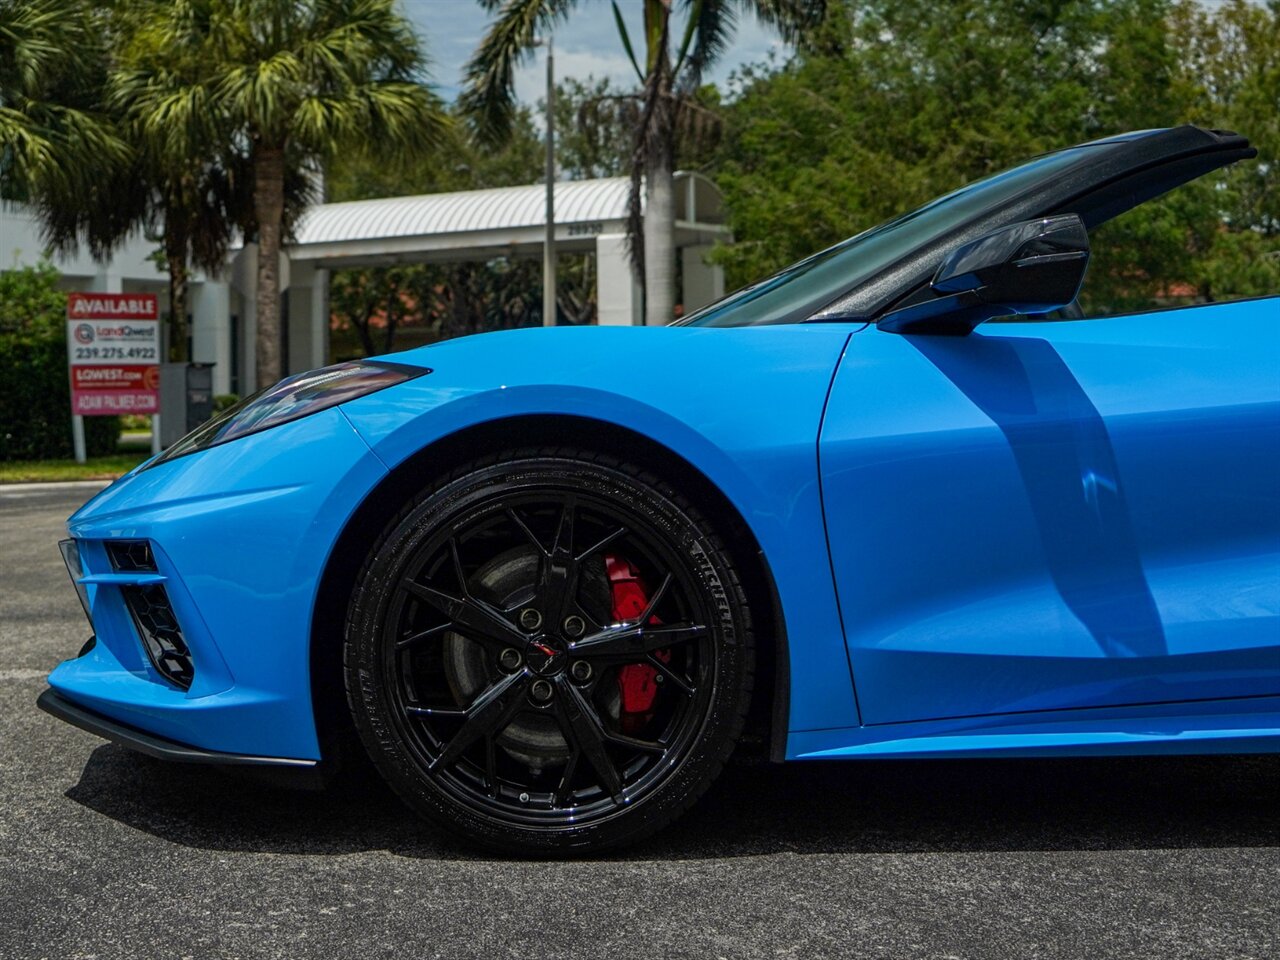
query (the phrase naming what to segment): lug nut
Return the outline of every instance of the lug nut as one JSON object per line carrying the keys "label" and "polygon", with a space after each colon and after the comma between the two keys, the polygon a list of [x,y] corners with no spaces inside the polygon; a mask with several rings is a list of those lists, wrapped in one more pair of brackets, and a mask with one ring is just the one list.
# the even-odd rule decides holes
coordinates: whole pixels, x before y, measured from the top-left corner
{"label": "lug nut", "polygon": [[573,638],[578,638],[584,634],[586,627],[585,622],[582,617],[575,615],[571,615],[564,620],[563,629],[566,636]]}
{"label": "lug nut", "polygon": [[511,670],[515,670],[521,665],[522,659],[521,653],[514,648],[506,648],[500,653],[499,662],[504,669]]}
{"label": "lug nut", "polygon": [[530,692],[532,698],[535,702],[544,703],[550,700],[553,694],[553,687],[549,681],[541,679],[534,682],[531,687]]}
{"label": "lug nut", "polygon": [[519,622],[522,628],[531,632],[536,630],[542,625],[542,614],[535,608],[530,607],[522,609],[519,615]]}
{"label": "lug nut", "polygon": [[570,673],[574,680],[581,682],[589,680],[592,674],[592,668],[590,663],[584,660],[578,660],[571,665]]}

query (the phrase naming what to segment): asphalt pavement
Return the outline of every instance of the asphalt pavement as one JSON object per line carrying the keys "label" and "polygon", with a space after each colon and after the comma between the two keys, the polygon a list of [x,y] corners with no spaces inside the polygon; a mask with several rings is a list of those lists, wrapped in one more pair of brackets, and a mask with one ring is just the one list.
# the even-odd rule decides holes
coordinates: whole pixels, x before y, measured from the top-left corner
{"label": "asphalt pavement", "polygon": [[0,488],[0,958],[468,958],[542,957],[623,958],[1010,957],[1274,958],[1280,952],[1280,757],[963,762],[937,761],[732,766],[695,811],[651,842],[613,857],[565,862],[515,862],[475,852],[410,815],[379,783],[369,780],[323,795],[264,786],[209,768],[169,765],[127,752],[36,711],[47,670],[79,649],[87,629],[56,549],[64,518],[93,491],[87,488]]}

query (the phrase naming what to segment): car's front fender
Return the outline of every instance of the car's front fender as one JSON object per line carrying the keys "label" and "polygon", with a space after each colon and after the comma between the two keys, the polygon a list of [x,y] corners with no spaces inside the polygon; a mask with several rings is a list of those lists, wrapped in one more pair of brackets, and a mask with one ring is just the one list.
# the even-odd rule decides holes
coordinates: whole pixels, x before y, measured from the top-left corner
{"label": "car's front fender", "polygon": [[722,492],[748,524],[766,556],[776,584],[790,642],[791,730],[855,725],[858,720],[826,547],[817,470],[817,437],[828,388],[852,328],[835,324],[744,328],[563,328],[519,331],[469,338],[399,355],[395,359],[430,367],[432,374],[345,405],[343,411],[390,470],[437,442],[477,425],[534,415],[587,418],[643,435],[691,464]]}

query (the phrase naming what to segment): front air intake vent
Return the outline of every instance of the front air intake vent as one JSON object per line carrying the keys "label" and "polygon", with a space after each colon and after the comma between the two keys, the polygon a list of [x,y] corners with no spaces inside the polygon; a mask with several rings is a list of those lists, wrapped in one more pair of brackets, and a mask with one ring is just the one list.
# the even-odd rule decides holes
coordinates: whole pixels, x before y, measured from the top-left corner
{"label": "front air intake vent", "polygon": [[120,541],[107,541],[106,546],[113,568],[117,572],[146,572],[153,573],[157,570],[152,550],[149,542],[144,540],[122,540]]}
{"label": "front air intake vent", "polygon": [[122,593],[150,660],[160,674],[183,690],[189,689],[194,676],[194,667],[192,659],[164,587],[159,584],[122,586]]}

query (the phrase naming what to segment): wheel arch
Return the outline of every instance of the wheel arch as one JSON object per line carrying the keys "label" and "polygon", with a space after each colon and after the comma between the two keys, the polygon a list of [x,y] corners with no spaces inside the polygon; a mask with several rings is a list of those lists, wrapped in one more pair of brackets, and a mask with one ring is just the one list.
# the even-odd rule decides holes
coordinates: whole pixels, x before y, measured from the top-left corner
{"label": "wheel arch", "polygon": [[671,448],[625,426],[581,416],[537,414],[512,417],[469,426],[435,440],[391,469],[349,516],[332,549],[321,578],[312,615],[309,658],[313,716],[323,757],[341,760],[352,750],[362,752],[349,716],[343,674],[343,629],[352,585],[368,551],[371,538],[384,529],[427,478],[475,456],[513,446],[574,445],[613,455],[650,470],[679,488],[705,511],[737,560],[748,596],[764,600],[752,609],[757,643],[756,686],[743,738],[752,747],[757,740],[773,761],[785,757],[790,701],[790,653],[783,610],[769,561],[738,508],[703,471]]}

